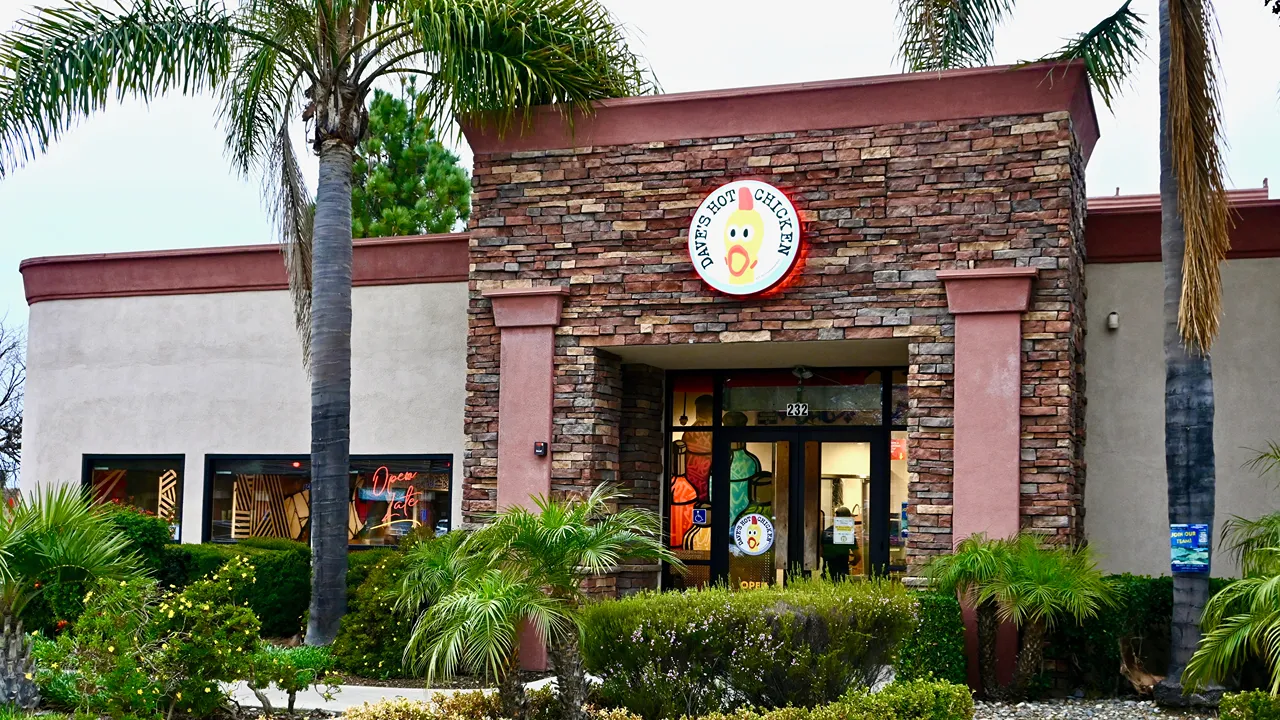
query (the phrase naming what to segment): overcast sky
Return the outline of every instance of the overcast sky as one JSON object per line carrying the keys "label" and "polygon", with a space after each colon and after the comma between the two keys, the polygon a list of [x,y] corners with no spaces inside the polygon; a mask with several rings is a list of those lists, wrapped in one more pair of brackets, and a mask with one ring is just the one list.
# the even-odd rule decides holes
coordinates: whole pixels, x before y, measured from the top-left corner
{"label": "overcast sky", "polygon": [[[234,176],[226,165],[212,99],[171,97],[146,105],[135,103],[112,108],[84,122],[39,159],[0,182],[0,316],[22,323],[28,315],[17,265],[24,258],[51,255],[262,243],[274,241],[255,181]],[[650,61],[666,93],[895,73],[894,0],[604,0],[634,35],[637,49]],[[1259,0],[1218,0],[1220,22],[1230,187],[1259,187],[1265,177],[1280,177],[1280,143],[1275,140],[1280,112],[1280,64],[1270,61],[1280,40],[1280,19],[1270,14]],[[1098,107],[1102,135],[1086,175],[1090,195],[1157,191],[1157,92],[1154,60],[1150,58],[1112,113]],[[1014,62],[1042,55],[1115,10],[1121,0],[1022,0],[1015,18],[998,33],[999,62]],[[0,33],[34,3],[27,0],[0,0]],[[1146,18],[1152,36],[1146,50],[1154,58],[1156,0],[1134,0],[1132,7]],[[314,188],[315,163],[306,166]],[[464,163],[470,164],[469,152],[459,147]]]}

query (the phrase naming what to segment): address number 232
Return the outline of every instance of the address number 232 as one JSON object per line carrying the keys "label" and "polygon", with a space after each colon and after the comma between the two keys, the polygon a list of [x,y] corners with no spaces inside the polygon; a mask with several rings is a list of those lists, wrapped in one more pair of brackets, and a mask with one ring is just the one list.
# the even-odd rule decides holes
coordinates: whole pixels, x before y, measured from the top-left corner
{"label": "address number 232", "polygon": [[786,409],[786,413],[788,417],[809,417],[809,407],[808,403],[788,403]]}

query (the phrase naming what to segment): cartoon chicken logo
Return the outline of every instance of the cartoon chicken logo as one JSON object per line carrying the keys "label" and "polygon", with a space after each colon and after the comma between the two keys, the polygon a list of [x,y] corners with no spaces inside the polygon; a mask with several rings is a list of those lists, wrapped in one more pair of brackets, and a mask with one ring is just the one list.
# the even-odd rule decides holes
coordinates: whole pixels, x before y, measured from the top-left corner
{"label": "cartoon chicken logo", "polygon": [[745,296],[770,290],[779,284],[797,264],[804,242],[800,216],[784,192],[765,182],[748,179],[724,183],[704,197],[690,221],[687,250],[695,273],[714,290],[733,296]]}
{"label": "cartoon chicken logo", "polygon": [[754,556],[762,555],[772,547],[774,540],[774,530],[772,522],[762,514],[754,513],[748,513],[740,518],[734,526],[732,536],[738,552],[745,555]]}
{"label": "cartoon chicken logo", "polygon": [[725,260],[729,275],[729,283],[735,285],[749,285],[755,282],[755,273],[764,234],[764,222],[762,216],[754,207],[754,201],[749,187],[741,187],[737,194],[738,205],[728,218],[724,232]]}

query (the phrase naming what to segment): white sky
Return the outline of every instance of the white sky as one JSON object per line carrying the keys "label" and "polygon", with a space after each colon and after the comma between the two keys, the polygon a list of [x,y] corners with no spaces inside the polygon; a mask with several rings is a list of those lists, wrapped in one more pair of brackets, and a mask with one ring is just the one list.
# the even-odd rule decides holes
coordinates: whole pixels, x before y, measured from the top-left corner
{"label": "white sky", "polygon": [[[214,105],[211,99],[171,97],[146,106],[136,102],[98,114],[67,135],[44,156],[0,182],[0,317],[25,323],[27,312],[18,265],[22,259],[37,256],[273,242],[256,183],[232,175],[222,154],[222,135],[213,123]],[[604,0],[634,33],[638,50],[648,58],[666,92],[675,92],[895,73],[894,0]],[[1280,111],[1280,66],[1270,60],[1280,37],[1280,19],[1267,11],[1260,0],[1219,0],[1226,126],[1231,145],[1227,156],[1231,187],[1259,187],[1264,177],[1280,178],[1280,143],[1275,139]],[[1133,8],[1149,21],[1148,58],[1132,87],[1110,113],[1099,107],[1102,137],[1092,157],[1087,176],[1090,195],[1156,192],[1158,173],[1156,152],[1157,94],[1154,59],[1156,0],[1134,0]],[[999,62],[1013,62],[1039,56],[1060,45],[1063,37],[1088,28],[1119,6],[1121,0],[1022,0],[1015,18],[998,33]],[[0,0],[0,33],[34,3],[29,0]],[[466,165],[470,154],[459,147]]]}

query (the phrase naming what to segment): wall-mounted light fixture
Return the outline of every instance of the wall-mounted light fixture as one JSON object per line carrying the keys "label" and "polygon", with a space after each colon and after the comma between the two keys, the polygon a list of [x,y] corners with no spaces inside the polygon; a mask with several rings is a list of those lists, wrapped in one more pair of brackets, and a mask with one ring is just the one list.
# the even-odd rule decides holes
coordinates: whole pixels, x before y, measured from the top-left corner
{"label": "wall-mounted light fixture", "polygon": [[1118,312],[1113,311],[1108,314],[1106,323],[1107,329],[1114,331],[1119,329],[1120,321]]}

